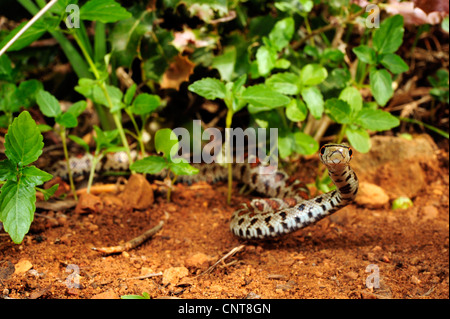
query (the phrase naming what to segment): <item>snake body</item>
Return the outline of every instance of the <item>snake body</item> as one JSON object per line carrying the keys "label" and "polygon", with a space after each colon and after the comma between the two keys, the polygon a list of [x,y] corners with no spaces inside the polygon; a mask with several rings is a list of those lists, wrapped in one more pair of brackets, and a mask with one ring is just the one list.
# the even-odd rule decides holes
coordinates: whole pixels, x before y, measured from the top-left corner
{"label": "snake body", "polygon": [[[233,234],[244,239],[260,239],[281,236],[305,227],[333,213],[352,202],[358,190],[358,180],[356,175],[349,165],[352,155],[352,149],[346,145],[336,144],[325,144],[320,151],[320,157],[337,189],[307,200],[305,198],[308,191],[305,185],[296,180],[291,178],[284,171],[278,171],[272,174],[260,174],[258,165],[249,163],[235,164],[233,168],[233,177],[257,192],[269,198],[261,198],[252,200],[249,204],[242,204],[241,208],[233,213],[230,223],[230,229]],[[218,165],[192,165],[199,168],[199,174],[192,176],[179,176],[178,181],[183,182],[205,181],[211,183],[227,179],[228,173],[226,167]],[[96,171],[126,170],[128,166],[128,159],[125,152],[111,153],[96,167]],[[92,161],[90,155],[86,155],[80,158],[70,158],[70,165],[75,176],[86,175],[90,170]],[[67,169],[65,161],[59,161],[49,170],[52,174],[67,178]],[[156,177],[164,177],[164,172]]]}
{"label": "snake body", "polygon": [[[298,196],[291,198],[254,199],[249,205],[243,204],[241,209],[234,212],[231,218],[230,227],[232,233],[237,236],[246,239],[261,239],[279,236],[290,233],[307,226],[333,213],[352,202],[358,191],[358,180],[356,175],[349,165],[352,156],[352,152],[351,148],[345,145],[335,144],[325,144],[320,151],[320,158],[323,164],[327,167],[329,175],[338,189],[321,195],[308,200],[304,200]],[[285,193],[293,193],[289,191]]]}

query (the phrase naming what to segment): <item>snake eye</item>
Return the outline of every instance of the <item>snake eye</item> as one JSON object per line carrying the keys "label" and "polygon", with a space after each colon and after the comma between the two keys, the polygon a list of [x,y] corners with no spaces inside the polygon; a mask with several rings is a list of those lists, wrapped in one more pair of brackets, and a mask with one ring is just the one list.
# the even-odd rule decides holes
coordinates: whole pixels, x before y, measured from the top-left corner
{"label": "snake eye", "polygon": [[352,154],[353,152],[351,148],[350,147],[348,153],[351,158],[352,156]]}
{"label": "snake eye", "polygon": [[320,152],[321,155],[324,155],[325,151],[325,145],[321,147]]}

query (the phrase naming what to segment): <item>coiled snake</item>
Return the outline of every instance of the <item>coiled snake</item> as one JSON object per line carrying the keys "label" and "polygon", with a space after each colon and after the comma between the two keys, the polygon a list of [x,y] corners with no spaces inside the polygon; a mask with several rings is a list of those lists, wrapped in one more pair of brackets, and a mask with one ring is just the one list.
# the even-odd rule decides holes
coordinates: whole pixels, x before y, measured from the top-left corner
{"label": "coiled snake", "polygon": [[[352,202],[358,190],[358,180],[354,171],[350,168],[349,163],[352,157],[352,151],[349,146],[338,144],[325,144],[320,150],[320,157],[337,189],[308,200],[300,195],[306,192],[305,186],[297,180],[291,179],[286,173],[281,171],[268,175],[259,174],[259,167],[249,164],[235,164],[233,170],[233,177],[257,192],[271,198],[261,198],[252,200],[249,204],[242,204],[242,207],[233,213],[230,223],[231,232],[237,236],[246,239],[260,239],[284,235],[305,227],[333,213]],[[195,165],[201,170],[198,175],[187,177],[179,176],[180,182],[206,181],[211,183],[228,178],[228,173],[225,167],[218,165]],[[115,170],[128,168],[127,155],[123,152],[109,154],[105,162],[99,164],[96,170]],[[70,165],[75,175],[82,175],[90,171],[91,159],[86,155],[81,158],[70,158]],[[50,170],[51,174],[67,177],[66,165],[64,161],[58,161]],[[159,177],[164,177],[161,173]]]}
{"label": "coiled snake", "polygon": [[[352,157],[352,149],[346,145],[334,144],[325,144],[320,150],[320,158],[323,164],[327,167],[329,175],[338,189],[321,195],[308,200],[304,200],[298,196],[291,198],[282,199],[278,198],[266,199],[255,199],[248,205],[244,203],[242,208],[234,212],[231,218],[230,229],[235,235],[245,239],[260,239],[284,235],[305,227],[333,213],[352,202],[358,191],[358,180],[354,171],[350,168],[349,163]],[[294,191],[287,189],[285,194],[292,194]]]}

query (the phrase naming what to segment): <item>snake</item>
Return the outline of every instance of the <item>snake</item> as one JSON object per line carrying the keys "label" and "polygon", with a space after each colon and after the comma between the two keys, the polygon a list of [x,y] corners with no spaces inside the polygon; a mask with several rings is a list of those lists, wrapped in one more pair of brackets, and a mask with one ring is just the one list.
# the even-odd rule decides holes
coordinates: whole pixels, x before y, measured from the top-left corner
{"label": "snake", "polygon": [[[325,217],[334,213],[343,207],[353,202],[358,190],[358,179],[355,172],[349,166],[353,151],[350,147],[344,144],[324,144],[319,151],[319,158],[328,170],[329,175],[336,187],[333,191],[308,199],[308,190],[306,185],[295,179],[282,170],[278,170],[271,174],[260,174],[259,164],[251,163],[235,163],[232,172],[233,178],[250,187],[250,189],[264,196],[266,198],[256,198],[247,203],[243,203],[232,215],[230,221],[230,229],[233,234],[243,239],[262,239],[278,237],[288,234],[314,223]],[[203,181],[214,183],[228,178],[228,171],[226,167],[221,165],[191,164],[199,169],[199,174],[192,176],[178,176],[178,182],[184,182],[190,184],[194,182]],[[103,161],[97,164],[96,172],[122,170],[128,169],[128,158],[125,152],[109,153]],[[81,176],[89,173],[92,163],[90,154],[79,157],[71,157],[69,161],[74,176]],[[55,163],[50,170],[52,174],[67,179],[67,164],[62,160]],[[155,177],[163,178],[166,173],[162,172]],[[135,151],[132,156],[137,156]]]}
{"label": "snake", "polygon": [[[230,223],[230,229],[233,234],[244,239],[264,239],[282,236],[303,228],[316,222],[334,213],[348,204],[352,203],[358,191],[358,179],[356,174],[349,165],[353,152],[350,146],[342,144],[325,144],[320,148],[319,158],[326,167],[336,189],[307,200],[298,195],[291,198],[283,198],[255,199],[251,201],[249,205],[245,203],[233,213]],[[296,190],[291,190],[289,185],[284,193],[291,194]]]}

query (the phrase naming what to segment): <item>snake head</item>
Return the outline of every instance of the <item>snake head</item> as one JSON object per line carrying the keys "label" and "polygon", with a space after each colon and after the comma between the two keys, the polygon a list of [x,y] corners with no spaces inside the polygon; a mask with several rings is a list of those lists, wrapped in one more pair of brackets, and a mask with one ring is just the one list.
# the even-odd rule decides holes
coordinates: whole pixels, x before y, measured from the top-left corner
{"label": "snake head", "polygon": [[352,157],[353,150],[348,145],[342,144],[326,144],[321,147],[320,152],[320,158],[324,165],[328,167],[343,167],[348,165]]}

